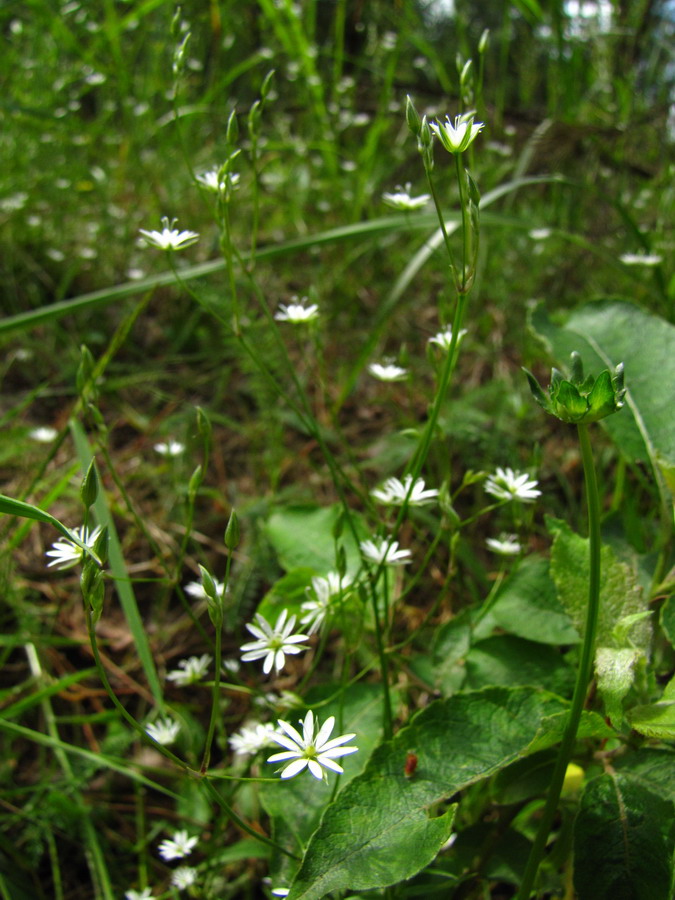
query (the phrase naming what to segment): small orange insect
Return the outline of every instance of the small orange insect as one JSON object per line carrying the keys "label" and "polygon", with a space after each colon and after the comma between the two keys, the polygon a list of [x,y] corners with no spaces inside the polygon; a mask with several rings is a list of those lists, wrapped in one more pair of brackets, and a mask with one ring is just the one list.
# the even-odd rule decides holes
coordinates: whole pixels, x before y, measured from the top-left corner
{"label": "small orange insect", "polygon": [[411,752],[408,752],[407,755],[404,768],[404,773],[407,778],[412,777],[415,773],[417,767],[418,761],[418,756]]}

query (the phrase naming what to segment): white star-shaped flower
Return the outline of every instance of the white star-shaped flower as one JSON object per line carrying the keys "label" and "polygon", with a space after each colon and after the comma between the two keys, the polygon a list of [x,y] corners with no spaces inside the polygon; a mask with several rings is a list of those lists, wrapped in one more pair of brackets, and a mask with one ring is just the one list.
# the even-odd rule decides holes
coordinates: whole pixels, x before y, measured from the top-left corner
{"label": "white star-shaped flower", "polygon": [[[66,538],[62,538],[51,545],[53,549],[46,551],[45,556],[54,558],[46,565],[50,567],[55,566],[62,570],[68,569],[81,562],[85,551],[73,541]],[[96,526],[91,532],[87,527],[82,526],[73,530],[73,534],[77,537],[88,547],[93,549],[97,539],[101,532],[100,526]]]}
{"label": "white star-shaped flower", "polygon": [[58,432],[55,428],[48,426],[42,426],[34,429],[29,432],[29,437],[34,440],[40,443],[50,443],[57,437]]}
{"label": "white star-shaped flower", "polygon": [[408,370],[404,368],[387,361],[383,363],[373,363],[368,366],[369,373],[382,382],[393,382],[402,380],[406,378],[408,374]]}
{"label": "white star-shaped flower", "polygon": [[145,726],[145,730],[148,735],[159,744],[166,745],[173,743],[176,739],[180,731],[180,725],[168,716],[163,719],[159,719],[154,723],[150,723]]}
{"label": "white star-shaped flower", "polygon": [[[207,594],[201,581],[191,581],[185,587],[185,592],[196,599],[207,600]],[[224,583],[216,579],[212,577],[217,593],[222,597],[225,590],[225,586]]]}
{"label": "white star-shaped flower", "polygon": [[167,442],[159,442],[154,445],[154,450],[162,456],[173,457],[177,457],[184,451],[185,447],[183,443],[174,440],[170,440]]}
{"label": "white star-shaped flower", "polygon": [[[452,327],[448,326],[443,330],[428,339],[428,343],[435,344],[443,350],[447,352],[450,348],[452,339]],[[460,329],[457,345],[461,342],[462,338],[466,335],[467,331],[466,329]]]}
{"label": "white star-shaped flower", "polygon": [[243,662],[253,661],[264,658],[263,671],[267,675],[274,665],[278,673],[285,665],[285,654],[297,654],[309,648],[301,643],[309,637],[305,634],[292,634],[297,617],[293,614],[286,622],[288,611],[284,609],[279,616],[273,629],[260,613],[255,616],[257,625],[248,623],[245,627],[258,639],[240,646],[243,653],[241,658]]}
{"label": "white star-shaped flower", "polygon": [[234,190],[239,186],[240,177],[239,173],[229,172],[222,178],[219,177],[219,166],[196,176],[197,181],[209,190],[216,192],[223,191],[227,189]]}
{"label": "white star-shaped flower", "polygon": [[413,198],[410,193],[411,187],[411,183],[406,183],[405,188],[397,184],[395,192],[386,192],[382,194],[383,202],[388,206],[395,209],[403,211],[413,211],[424,207],[428,202],[430,198],[430,194],[423,194]]}
{"label": "white star-shaped flower", "polygon": [[505,469],[498,467],[495,474],[488,477],[485,483],[485,491],[498,499],[509,501],[515,499],[525,502],[531,502],[541,495],[541,491],[536,490],[538,480],[530,480],[528,473],[518,473],[510,468]]}
{"label": "white star-shaped flower", "polygon": [[486,544],[488,548],[499,555],[508,556],[513,556],[519,554],[522,548],[514,535],[508,535],[502,534],[499,539],[491,538],[486,538]]}
{"label": "white star-shaped flower", "polygon": [[310,626],[307,634],[311,635],[318,631],[325,619],[330,605],[335,599],[344,595],[345,590],[352,582],[351,576],[345,575],[341,577],[337,572],[330,572],[323,576],[312,577],[311,590],[315,598],[302,602],[301,609],[305,613],[300,620],[300,624]]}
{"label": "white star-shaped flower", "polygon": [[314,777],[322,781],[326,776],[322,767],[342,774],[343,768],[333,760],[357,751],[358,747],[347,747],[341,746],[356,736],[352,733],[329,739],[335,724],[335,717],[329,717],[320,729],[318,721],[315,728],[313,713],[310,709],[306,715],[304,721],[300,720],[302,735],[290,724],[282,720],[277,721],[281,731],[276,733],[272,739],[287,750],[269,757],[268,763],[290,762],[281,772],[281,779],[288,779],[300,773],[304,768],[308,768]]}
{"label": "white star-shaped flower", "polygon": [[430,128],[437,136],[447,151],[453,154],[465,151],[484,127],[484,123],[476,123],[472,114],[457,115],[453,126],[449,116],[446,116],[446,122],[433,122],[429,123]]}
{"label": "white star-shaped flower", "polygon": [[277,321],[284,322],[288,322],[292,324],[301,324],[309,322],[317,318],[319,312],[319,308],[317,304],[306,305],[307,298],[299,299],[295,296],[290,304],[280,304],[279,308],[274,317]]}
{"label": "white star-shaped flower", "polygon": [[273,743],[272,739],[276,731],[275,727],[270,723],[263,724],[257,723],[244,726],[236,733],[229,738],[229,743],[235,754],[242,755],[252,755],[256,753],[261,749],[269,746]]}
{"label": "white star-shaped flower", "polygon": [[173,838],[164,840],[159,844],[158,851],[164,860],[180,859],[188,856],[192,851],[198,840],[197,836],[189,837],[187,830],[182,830],[174,833]]}
{"label": "white star-shaped flower", "polygon": [[436,499],[439,493],[437,489],[425,489],[425,481],[421,478],[416,479],[413,485],[411,475],[406,475],[402,481],[395,477],[388,478],[380,487],[373,490],[371,494],[375,499],[386,505],[402,505],[408,496],[408,506],[423,505]]}
{"label": "white star-shaped flower", "polygon": [[360,542],[360,548],[364,557],[369,561],[378,565],[384,564],[389,565],[403,565],[410,562],[411,551],[404,549],[398,549],[398,541],[391,542],[386,539],[380,538],[373,540],[367,540]]}
{"label": "white star-shaped flower", "polygon": [[171,877],[171,882],[173,886],[179,889],[186,889],[191,886],[197,881],[198,873],[197,868],[186,866],[180,866],[174,870]]}
{"label": "white star-shaped flower", "polygon": [[179,661],[178,668],[169,672],[166,677],[168,681],[172,681],[178,686],[182,687],[200,681],[207,674],[212,658],[209,654],[204,654],[200,656],[193,656]]}
{"label": "white star-shaped flower", "polygon": [[143,237],[146,244],[164,250],[169,250],[173,251],[183,249],[195,243],[199,237],[198,233],[191,231],[179,231],[174,227],[177,221],[176,219],[171,220],[167,217],[162,217],[161,222],[162,226],[162,231],[140,229],[140,233]]}

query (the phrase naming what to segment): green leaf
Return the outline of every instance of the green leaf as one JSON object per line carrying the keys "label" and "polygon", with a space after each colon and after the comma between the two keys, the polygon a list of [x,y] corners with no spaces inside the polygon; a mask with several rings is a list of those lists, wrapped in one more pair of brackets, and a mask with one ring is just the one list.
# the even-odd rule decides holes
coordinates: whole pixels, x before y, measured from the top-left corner
{"label": "green leaf", "polygon": [[463,613],[443,624],[435,631],[430,653],[417,653],[410,661],[411,669],[430,686],[448,695],[457,692],[464,682],[466,674],[465,659],[470,647],[472,633],[469,616]]}
{"label": "green leaf", "polygon": [[[569,716],[568,711],[564,711],[543,719],[537,733],[528,748],[528,753],[536,753],[549,748],[560,742],[563,736]],[[605,739],[615,737],[615,733],[599,714],[584,710],[582,714],[577,733],[577,740],[588,739]]]}
{"label": "green leaf", "polygon": [[562,696],[571,695],[574,683],[574,671],[563,659],[559,651],[552,647],[510,635],[496,635],[474,644],[466,659],[467,685],[471,688],[479,688],[491,685],[528,685],[545,688]]}
{"label": "green leaf", "polygon": [[648,737],[664,740],[675,740],[675,701],[666,700],[655,703],[633,707],[625,716],[633,729]]}
{"label": "green leaf", "polygon": [[541,557],[531,556],[524,559],[503,584],[491,613],[495,623],[509,633],[536,642],[555,645],[576,644],[580,639],[570,617],[558,600],[556,587],[549,573],[549,561]]}
{"label": "green leaf", "polygon": [[[428,809],[471,784],[500,770],[526,752],[543,718],[565,710],[567,705],[557,697],[529,688],[510,689],[501,687],[457,695],[428,705],[390,741],[377,748],[364,772],[349,783],[325,812],[318,830],[311,840],[288,900],[318,900],[329,892],[346,889],[352,891],[380,888],[409,878],[429,864],[449,835],[451,811],[436,819],[429,818]],[[404,774],[408,753],[414,753],[419,760],[413,777]]]}
{"label": "green leaf", "polygon": [[[589,568],[588,540],[574,533],[565,522],[547,517],[547,526],[554,539],[551,554],[551,574],[556,585],[560,602],[567,611],[579,633],[583,632],[588,594]],[[605,544],[601,549],[600,609],[597,638],[598,646],[617,647],[617,641],[613,631],[617,622],[627,616],[645,611],[647,607],[647,601],[644,597],[635,572],[626,562],[617,560],[613,550]],[[634,624],[630,632],[630,641],[635,648],[646,649],[651,638],[651,627],[648,619],[641,619]]]}
{"label": "green leaf", "polygon": [[660,612],[660,621],[663,631],[670,642],[675,648],[675,594],[666,598]]}
{"label": "green leaf", "polygon": [[644,747],[618,757],[614,762],[614,768],[621,773],[628,774],[634,781],[638,781],[646,788],[675,803],[675,750]]}
{"label": "green leaf", "polygon": [[602,424],[629,460],[650,460],[656,468],[659,459],[669,466],[675,465],[675,418],[672,414],[672,396],[675,379],[675,327],[657,316],[650,314],[627,302],[604,300],[588,304],[573,312],[562,327],[554,324],[540,304],[530,315],[530,325],[544,342],[553,358],[560,363],[567,362],[572,351],[579,350],[583,358],[586,371],[597,373],[620,362],[625,364],[627,392],[625,408],[621,413],[602,420]]}
{"label": "green leaf", "polygon": [[628,775],[617,773],[603,775],[589,782],[583,794],[575,825],[574,844],[574,882],[579,900],[671,900],[673,837],[673,803],[648,789]]}
{"label": "green leaf", "polygon": [[[310,568],[320,575],[336,569],[335,541],[333,535],[333,530],[343,508],[338,504],[329,507],[295,506],[278,509],[270,515],[265,529],[267,536],[276,552],[281,566],[287,571],[299,568]],[[354,574],[360,566],[361,560],[359,548],[348,527],[345,527],[341,542],[345,548],[348,572]],[[368,537],[368,531],[357,514],[351,513],[360,539]]]}
{"label": "green leaf", "polygon": [[607,714],[615,728],[619,729],[622,723],[623,713],[622,701],[632,686],[635,676],[635,666],[641,655],[640,651],[626,648],[619,649],[599,647],[596,652],[595,665],[598,689],[603,699]]}

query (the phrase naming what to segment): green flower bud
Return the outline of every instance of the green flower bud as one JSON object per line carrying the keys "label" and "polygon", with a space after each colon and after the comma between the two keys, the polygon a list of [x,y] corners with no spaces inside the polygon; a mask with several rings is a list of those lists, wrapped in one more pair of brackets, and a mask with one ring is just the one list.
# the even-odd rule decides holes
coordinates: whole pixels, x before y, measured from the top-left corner
{"label": "green flower bud", "polygon": [[260,92],[262,101],[265,101],[272,87],[272,84],[275,73],[274,68],[268,72],[263,81]]}
{"label": "green flower bud", "polygon": [[487,27],[483,32],[479,41],[478,48],[478,52],[483,55],[486,51],[488,46],[490,30]]}
{"label": "green flower bud", "polygon": [[224,542],[228,550],[232,551],[238,546],[240,539],[240,531],[238,519],[236,512],[233,508],[225,531]]}
{"label": "green flower bud", "polygon": [[80,490],[80,495],[83,503],[86,509],[92,506],[96,499],[98,494],[98,477],[94,458],[92,459],[89,466]]}
{"label": "green flower bud", "polygon": [[415,137],[419,137],[422,122],[418,112],[417,111],[410,96],[407,94],[406,105],[406,119],[409,129]]}
{"label": "green flower bud", "polygon": [[601,419],[619,410],[623,405],[623,398],[625,394],[623,363],[618,364],[613,371],[605,370],[595,379],[590,375],[584,378],[581,356],[573,351],[572,356],[570,379],[566,379],[560,371],[553,367],[548,394],[544,392],[536,379],[528,370],[524,369],[535,401],[544,409],[564,422],[574,424],[587,424]]}
{"label": "green flower bud", "polygon": [[231,111],[227,124],[226,131],[226,140],[229,145],[233,145],[236,144],[239,134],[239,128],[235,109]]}
{"label": "green flower bud", "polygon": [[213,578],[208,571],[201,565],[199,565],[202,583],[207,599],[208,614],[214,626],[218,628],[222,625],[223,615],[223,597],[218,590]]}

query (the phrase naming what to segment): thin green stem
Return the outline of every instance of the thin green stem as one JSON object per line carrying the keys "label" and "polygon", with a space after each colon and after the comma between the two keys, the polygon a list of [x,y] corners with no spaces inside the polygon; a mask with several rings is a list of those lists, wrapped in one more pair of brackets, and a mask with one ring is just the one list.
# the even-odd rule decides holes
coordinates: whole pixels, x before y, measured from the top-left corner
{"label": "thin green stem", "polygon": [[568,722],[560,746],[540,824],[526,867],[522,882],[516,900],[529,900],[557,809],[567,768],[571,757],[591,676],[600,603],[600,506],[596,476],[590,439],[587,425],[577,425],[584,471],[588,513],[590,570],[588,602],[581,654]]}
{"label": "thin green stem", "polygon": [[[214,669],[215,675],[213,684],[211,713],[208,732],[206,740],[203,758],[200,770],[203,775],[210,765],[210,757],[212,744],[220,708],[220,689],[222,662],[222,638],[223,614],[221,605],[219,617],[215,623]],[[232,556],[230,552],[227,558],[225,578],[222,590],[221,598],[223,605],[229,581]]]}

